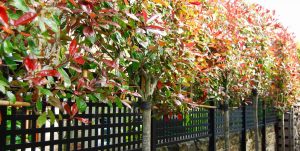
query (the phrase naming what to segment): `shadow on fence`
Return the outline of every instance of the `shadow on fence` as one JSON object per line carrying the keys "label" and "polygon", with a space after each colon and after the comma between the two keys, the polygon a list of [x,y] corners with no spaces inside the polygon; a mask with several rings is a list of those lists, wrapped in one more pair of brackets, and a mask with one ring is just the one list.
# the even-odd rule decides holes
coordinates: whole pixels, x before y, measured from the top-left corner
{"label": "shadow on fence", "polygon": [[[88,108],[85,113],[80,113],[80,117],[89,119],[93,123],[84,124],[75,120],[70,120],[66,112],[62,113],[53,107],[46,107],[42,110],[52,110],[57,118],[61,115],[63,119],[52,125],[48,123],[42,127],[38,127],[36,120],[38,116],[33,113],[32,108],[28,107],[24,107],[19,109],[1,106],[0,109],[3,121],[0,127],[0,151],[13,150],[27,150],[42,151],[47,150],[51,151],[58,150],[98,150],[105,151],[112,150],[114,151],[141,150],[142,134],[142,116],[140,111],[136,108],[132,109],[124,108],[110,107],[104,104],[96,103],[88,103]],[[166,122],[164,119],[158,120],[152,119],[152,149],[162,146],[166,146],[181,142],[202,138],[209,137],[210,145],[210,150],[215,150],[216,136],[223,136],[223,111],[210,109],[199,108],[193,109],[190,113],[190,119],[188,123],[174,116]],[[246,131],[254,127],[253,109],[252,106],[246,106],[232,111],[230,111],[230,132],[240,132],[242,137],[241,142],[245,141]],[[274,124],[276,121],[275,109],[269,108],[263,111],[261,107],[260,122],[260,127],[264,129],[267,124]]]}

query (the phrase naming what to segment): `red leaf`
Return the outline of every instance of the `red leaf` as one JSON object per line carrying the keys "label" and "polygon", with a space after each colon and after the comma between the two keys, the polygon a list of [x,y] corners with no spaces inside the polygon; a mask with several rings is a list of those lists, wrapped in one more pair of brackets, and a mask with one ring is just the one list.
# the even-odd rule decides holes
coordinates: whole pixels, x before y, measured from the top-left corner
{"label": "red leaf", "polygon": [[87,3],[80,3],[80,5],[83,11],[87,13],[88,14],[90,14],[92,12],[93,6],[91,4]]}
{"label": "red leaf", "polygon": [[3,22],[6,27],[8,23],[8,16],[6,12],[6,8],[4,6],[0,6],[0,18],[2,22]]}
{"label": "red leaf", "polygon": [[72,106],[71,112],[71,116],[73,116],[77,114],[78,112],[78,108],[76,103],[75,102]]}
{"label": "red leaf", "polygon": [[189,2],[190,4],[195,5],[201,5],[201,2],[196,1],[194,2]]}
{"label": "red leaf", "polygon": [[117,66],[116,62],[109,60],[105,59],[101,60],[108,66],[114,68],[118,67]]}
{"label": "red leaf", "polygon": [[150,29],[148,28],[153,29],[164,30],[164,28],[159,26],[154,25],[150,25],[145,27],[148,29]]}
{"label": "red leaf", "polygon": [[106,24],[114,26],[118,28],[122,28],[121,27],[118,23],[110,21],[104,20],[102,20],[101,23],[106,23]]}
{"label": "red leaf", "polygon": [[84,61],[83,56],[78,56],[76,57],[75,58],[74,56],[73,61],[81,65],[83,65],[85,63],[85,59]]}
{"label": "red leaf", "polygon": [[47,84],[48,83],[47,79],[43,77],[44,78],[37,77],[39,78],[32,78],[31,80],[34,85],[38,85],[38,86]]}
{"label": "red leaf", "polygon": [[95,35],[94,34],[94,29],[93,31],[92,27],[86,26],[85,28],[84,26],[83,33],[86,37],[88,37]]}
{"label": "red leaf", "polygon": [[2,28],[1,26],[2,30],[3,30],[7,33],[10,34],[14,34],[14,31],[12,30],[8,27],[3,26]]}
{"label": "red leaf", "polygon": [[16,93],[15,97],[16,95],[16,101],[19,102],[23,102],[23,98],[21,97],[20,93]]}
{"label": "red leaf", "polygon": [[83,94],[83,93],[75,90],[75,91],[72,92],[77,96],[79,96]]}
{"label": "red leaf", "polygon": [[73,0],[69,0],[70,4],[71,2],[73,6],[77,6],[77,3]]}
{"label": "red leaf", "polygon": [[129,5],[129,4],[128,0],[124,0],[125,5]]}
{"label": "red leaf", "polygon": [[43,70],[44,71],[40,71],[38,74],[37,72],[37,76],[42,77],[49,76],[60,77],[60,75],[58,71],[56,70]]}
{"label": "red leaf", "polygon": [[35,19],[36,16],[37,18],[37,14],[35,13],[30,12],[26,13],[18,19],[14,21],[14,26],[24,25],[29,23]]}
{"label": "red leaf", "polygon": [[77,44],[77,43],[76,39],[73,39],[70,44],[69,49],[69,53],[71,56],[75,56],[73,55],[78,51]]}
{"label": "red leaf", "polygon": [[20,32],[20,34],[26,37],[32,36],[31,35],[31,34],[23,32]]}
{"label": "red leaf", "polygon": [[23,61],[23,63],[25,66],[27,71],[33,71],[37,69],[38,65],[37,60],[35,59],[30,59],[29,57],[25,57]]}
{"label": "red leaf", "polygon": [[70,115],[72,115],[70,106],[66,103],[65,102],[64,107],[65,111]]}
{"label": "red leaf", "polygon": [[248,18],[248,22],[251,24],[253,24],[253,22],[250,16]]}
{"label": "red leaf", "polygon": [[163,83],[160,81],[157,82],[157,87],[159,90],[163,87]]}
{"label": "red leaf", "polygon": [[282,27],[281,24],[278,23],[273,26],[276,28],[281,28]]}
{"label": "red leaf", "polygon": [[84,86],[85,86],[85,82],[84,78],[81,78],[78,80],[77,89],[79,89]]}
{"label": "red leaf", "polygon": [[147,12],[144,10],[142,10],[142,14],[145,22],[146,23],[148,19],[147,16]]}
{"label": "red leaf", "polygon": [[184,43],[184,46],[188,47],[192,47],[196,45],[194,42],[189,42],[191,43]]}
{"label": "red leaf", "polygon": [[103,9],[98,12],[107,13],[117,12],[113,9]]}
{"label": "red leaf", "polygon": [[139,93],[135,92],[133,93],[129,93],[132,95],[136,97],[142,97]]}
{"label": "red leaf", "polygon": [[82,123],[89,124],[90,122],[87,118],[75,117],[75,119],[76,119],[82,122]]}
{"label": "red leaf", "polygon": [[183,120],[183,115],[180,113],[178,114],[177,115],[178,120],[181,120],[179,121]]}

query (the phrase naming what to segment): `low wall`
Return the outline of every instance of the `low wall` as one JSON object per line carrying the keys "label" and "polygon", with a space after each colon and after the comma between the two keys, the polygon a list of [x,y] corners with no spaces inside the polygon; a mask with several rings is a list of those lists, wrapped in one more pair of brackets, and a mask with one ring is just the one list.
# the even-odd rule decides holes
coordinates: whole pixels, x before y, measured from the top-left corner
{"label": "low wall", "polygon": [[298,103],[298,105],[294,107],[294,130],[293,128],[294,132],[294,136],[293,136],[295,140],[295,151],[300,151],[300,106]]}
{"label": "low wall", "polygon": [[[185,142],[170,146],[166,146],[162,147],[156,149],[156,151],[208,151],[209,149],[209,139],[207,138],[201,138],[203,139],[198,139],[193,141]],[[267,146],[266,150],[269,151],[274,151],[276,150],[276,146],[275,127],[273,126],[269,126],[267,127],[266,128],[266,146]],[[230,135],[230,151],[240,151],[241,141],[241,134],[239,133],[233,133],[231,134]],[[251,151],[255,150],[255,143],[254,138],[255,140],[254,132],[253,130],[249,130],[246,137],[247,141],[246,143],[247,151]],[[217,151],[223,151],[224,149],[224,138],[222,137],[217,137],[216,148]],[[261,148],[261,131],[259,131],[260,133],[259,134],[260,138],[259,145]]]}

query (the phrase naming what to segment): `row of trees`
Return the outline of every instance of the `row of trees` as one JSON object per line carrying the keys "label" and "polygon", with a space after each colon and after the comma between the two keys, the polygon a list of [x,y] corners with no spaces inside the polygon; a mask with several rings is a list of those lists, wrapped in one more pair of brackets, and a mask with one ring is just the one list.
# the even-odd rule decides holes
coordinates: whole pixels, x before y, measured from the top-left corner
{"label": "row of trees", "polygon": [[[239,106],[247,102],[252,90],[268,103],[274,105],[283,110],[292,105],[299,96],[299,64],[294,37],[274,17],[275,13],[255,4],[248,4],[240,0],[231,1],[227,0],[216,1],[212,0],[193,1],[189,0],[172,0],[168,1],[158,0],[145,1],[131,0],[112,0],[108,1],[90,0],[71,0],[49,1],[19,0],[10,0],[0,3],[1,39],[1,53],[0,90],[10,102],[22,101],[31,102],[36,108],[40,116],[38,123],[43,126],[47,118],[54,119],[51,111],[42,112],[43,99],[47,103],[69,113],[71,117],[86,123],[91,121],[78,117],[77,113],[86,111],[86,101],[102,102],[110,104],[115,103],[119,106],[125,105],[130,108],[134,102],[129,101],[128,97],[138,97],[140,101],[136,102],[143,111],[143,150],[150,150],[151,115],[168,118],[170,114],[178,114],[178,119],[190,109],[206,102],[209,98],[213,98],[225,106]],[[67,99],[76,102],[72,107],[63,102]],[[225,114],[228,119],[228,110]]]}

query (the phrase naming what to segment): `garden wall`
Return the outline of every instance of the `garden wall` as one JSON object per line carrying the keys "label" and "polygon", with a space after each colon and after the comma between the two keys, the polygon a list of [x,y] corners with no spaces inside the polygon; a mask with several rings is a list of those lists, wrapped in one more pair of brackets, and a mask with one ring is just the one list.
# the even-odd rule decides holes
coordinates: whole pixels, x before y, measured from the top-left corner
{"label": "garden wall", "polygon": [[[206,138],[199,139],[192,141],[186,142],[175,144],[177,145],[167,146],[161,147],[156,149],[156,151],[208,151],[209,149],[209,139],[208,137]],[[276,144],[275,129],[274,125],[271,125],[266,127],[266,150],[269,151],[275,151],[276,149]],[[241,143],[241,137],[240,133],[232,133],[234,134],[230,134],[230,144],[231,142],[230,150],[233,151],[238,151],[242,149],[240,149]],[[251,151],[255,150],[254,132],[253,130],[249,130],[246,137],[247,139],[246,145],[247,151]],[[217,137],[216,150],[219,151],[223,151],[224,149],[224,141],[223,137]],[[261,130],[259,134],[260,136],[261,139]],[[261,145],[261,140],[259,142]]]}

